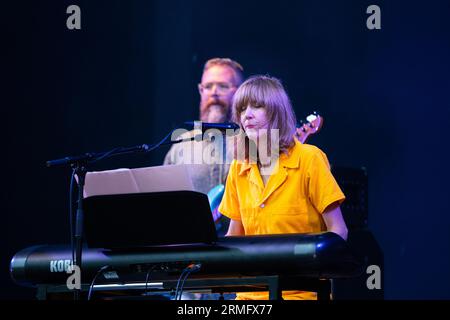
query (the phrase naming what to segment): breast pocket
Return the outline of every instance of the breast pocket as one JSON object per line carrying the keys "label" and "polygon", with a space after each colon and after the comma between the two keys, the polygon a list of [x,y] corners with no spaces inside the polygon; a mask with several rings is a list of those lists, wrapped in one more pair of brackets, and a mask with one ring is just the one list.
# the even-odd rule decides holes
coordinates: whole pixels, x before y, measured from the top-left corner
{"label": "breast pocket", "polygon": [[273,210],[270,219],[270,225],[271,233],[301,233],[308,232],[309,228],[308,210],[305,202],[305,205],[300,204],[280,206],[275,210]]}
{"label": "breast pocket", "polygon": [[256,210],[252,208],[242,208],[241,211],[241,216],[243,227],[244,225],[245,233],[249,235],[254,234],[255,234],[255,228],[257,227],[258,223],[256,214]]}
{"label": "breast pocket", "polygon": [[278,205],[273,211],[273,215],[298,215],[307,214],[308,208],[307,200],[305,199],[296,199],[296,200],[289,203],[286,203]]}

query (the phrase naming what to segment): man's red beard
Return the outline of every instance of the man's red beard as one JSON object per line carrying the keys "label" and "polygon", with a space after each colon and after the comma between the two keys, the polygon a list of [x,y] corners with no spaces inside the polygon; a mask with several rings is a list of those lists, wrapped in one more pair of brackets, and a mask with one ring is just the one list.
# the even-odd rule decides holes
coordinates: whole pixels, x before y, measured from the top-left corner
{"label": "man's red beard", "polygon": [[205,106],[200,105],[200,120],[204,122],[208,122],[212,121],[208,119],[210,115],[214,112],[220,113],[214,117],[215,119],[214,123],[215,122],[224,122],[229,121],[230,113],[230,109],[227,103],[221,100],[217,99],[212,99],[208,100]]}

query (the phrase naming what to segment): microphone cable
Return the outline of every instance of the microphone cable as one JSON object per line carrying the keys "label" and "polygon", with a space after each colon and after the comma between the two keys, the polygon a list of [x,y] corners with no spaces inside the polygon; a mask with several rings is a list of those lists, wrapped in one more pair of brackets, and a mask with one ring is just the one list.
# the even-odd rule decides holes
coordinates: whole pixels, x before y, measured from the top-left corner
{"label": "microphone cable", "polygon": [[144,295],[146,296],[148,292],[148,284],[150,273],[156,269],[157,265],[154,265],[148,269],[147,272],[145,282],[145,288]]}
{"label": "microphone cable", "polygon": [[177,300],[178,296],[178,293],[180,282],[186,272],[188,272],[188,267],[186,267],[182,272],[177,282],[176,288],[175,290],[174,299],[172,300]]}
{"label": "microphone cable", "polygon": [[149,149],[146,151],[148,152],[152,151],[156,149],[160,146],[172,135],[175,130],[177,130],[177,128],[173,129],[161,140],[156,144],[152,146],[149,146]]}
{"label": "microphone cable", "polygon": [[[201,267],[201,264],[192,264],[187,267],[184,270],[181,276],[180,275],[180,280],[183,276],[184,271],[185,273],[185,274],[180,286],[178,289],[178,285],[177,283],[178,297],[179,295],[178,300],[181,300],[183,290],[185,281],[189,276],[191,273],[199,271]],[[175,300],[177,300],[177,294],[175,297]]]}
{"label": "microphone cable", "polygon": [[94,284],[97,278],[107,270],[111,268],[110,267],[109,265],[104,265],[106,266],[101,267],[97,272],[92,281],[89,288],[87,300],[89,301],[91,300]]}

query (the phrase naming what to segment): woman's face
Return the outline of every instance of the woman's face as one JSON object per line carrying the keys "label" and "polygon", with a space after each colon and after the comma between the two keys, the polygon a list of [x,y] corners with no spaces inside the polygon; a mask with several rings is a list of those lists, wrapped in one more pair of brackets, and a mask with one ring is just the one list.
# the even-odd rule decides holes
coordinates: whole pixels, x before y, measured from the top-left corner
{"label": "woman's face", "polygon": [[241,112],[240,117],[241,124],[245,131],[249,139],[257,142],[262,136],[267,134],[267,130],[269,127],[269,120],[267,117],[266,108],[257,105],[253,105],[249,104],[248,106],[244,107]]}

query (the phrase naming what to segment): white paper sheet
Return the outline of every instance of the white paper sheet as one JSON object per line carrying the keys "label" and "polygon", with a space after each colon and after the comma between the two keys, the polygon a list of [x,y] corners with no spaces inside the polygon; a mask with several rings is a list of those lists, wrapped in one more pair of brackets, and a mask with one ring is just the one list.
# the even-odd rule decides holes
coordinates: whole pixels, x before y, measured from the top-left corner
{"label": "white paper sheet", "polygon": [[114,170],[91,172],[87,172],[84,190],[84,198],[99,195],[125,194],[136,193],[161,192],[168,191],[195,191],[190,176],[190,168],[186,165],[169,165],[165,166],[159,166],[142,168],[130,169],[123,168]]}

